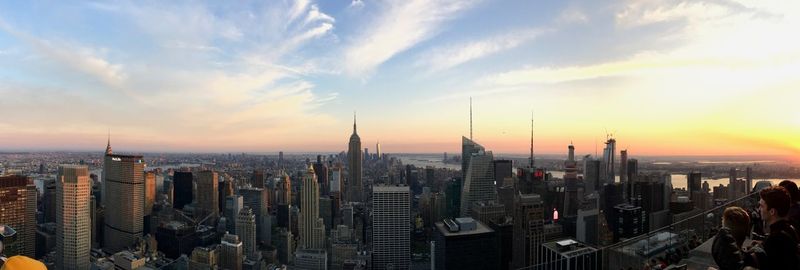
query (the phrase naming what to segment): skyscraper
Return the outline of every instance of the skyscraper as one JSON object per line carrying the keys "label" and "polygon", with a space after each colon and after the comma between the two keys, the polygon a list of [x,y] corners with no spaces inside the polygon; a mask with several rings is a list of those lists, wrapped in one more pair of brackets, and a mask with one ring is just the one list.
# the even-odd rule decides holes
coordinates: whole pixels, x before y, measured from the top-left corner
{"label": "skyscraper", "polygon": [[280,171],[280,181],[277,183],[275,188],[276,192],[276,204],[281,205],[292,205],[292,193],[291,180],[289,176],[285,171]]}
{"label": "skyscraper", "polygon": [[600,191],[603,184],[600,180],[601,170],[601,161],[586,154],[583,159],[583,174],[585,185],[585,189],[588,191]]}
{"label": "skyscraper", "polygon": [[466,217],[470,216],[471,210],[473,203],[483,201],[496,201],[497,199],[494,181],[494,177],[493,156],[491,151],[487,152],[482,150],[471,156],[463,188],[462,188],[460,213],[462,217]]}
{"label": "skyscraper", "polygon": [[343,189],[342,188],[343,184],[342,177],[342,168],[337,166],[333,166],[335,167],[331,168],[330,179],[329,183],[330,189],[329,191],[332,195],[337,194],[339,195],[335,195],[341,197],[341,193],[343,193]]}
{"label": "skyscraper", "polygon": [[469,218],[458,218],[456,219],[446,219],[441,222],[436,222],[433,227],[433,246],[432,255],[435,265],[435,269],[495,269],[499,264],[499,243],[496,232],[482,222]]}
{"label": "skyscraper", "polygon": [[266,178],[265,174],[263,170],[254,170],[252,173],[250,181],[251,186],[259,188],[264,188],[264,183],[266,179]]}
{"label": "skyscraper", "polygon": [[753,189],[752,182],[752,168],[750,167],[746,167],[746,193],[749,194],[752,190]]}
{"label": "skyscraper", "polygon": [[243,197],[240,195],[234,195],[226,197],[225,202],[224,216],[226,219],[226,227],[229,232],[235,233],[235,226],[238,215],[241,210],[244,206],[243,201]]}
{"label": "skyscraper", "polygon": [[544,214],[543,203],[540,195],[536,194],[522,194],[517,194],[514,218],[513,233],[514,237],[513,242],[512,268],[516,269],[531,266],[540,263],[541,245],[544,241]]}
{"label": "skyscraper", "polygon": [[[687,189],[689,192],[690,198],[695,208],[702,211],[706,210],[711,207],[711,203],[709,199],[708,192],[702,188],[702,178],[700,172],[690,172],[687,176],[688,186],[687,184]],[[742,182],[742,187],[744,184]]]}
{"label": "skyscraper", "polygon": [[56,237],[56,269],[89,269],[90,265],[91,233],[90,210],[90,194],[91,184],[89,178],[88,166],[83,165],[62,165],[58,167],[56,199],[57,208]]}
{"label": "skyscraper", "polygon": [[564,180],[565,184],[564,201],[564,216],[576,216],[579,205],[578,191],[577,164],[574,153],[574,145],[571,143],[568,147],[568,159],[564,162],[565,171]]}
{"label": "skyscraper", "polygon": [[702,178],[701,173],[699,172],[690,172],[687,176],[687,191],[689,192],[691,201],[692,200],[696,202],[694,203],[697,204],[697,197],[696,192],[701,192]]}
{"label": "skyscraper", "polygon": [[223,212],[225,208],[225,199],[229,196],[234,196],[234,185],[232,177],[219,177],[223,180],[219,182],[218,191],[219,189],[218,196],[219,203],[218,208],[220,212]]}
{"label": "skyscraper", "polygon": [[[257,227],[256,228],[256,237],[258,242],[266,243],[270,242],[271,228],[269,221],[269,215],[268,210],[269,206],[268,193],[266,189],[251,187],[246,187],[239,190],[240,195],[242,195],[244,206],[249,207],[255,215]],[[239,233],[237,227],[237,236],[238,234],[244,243],[245,240],[244,236]]]}
{"label": "skyscraper", "polygon": [[236,222],[236,230],[237,234],[241,239],[244,249],[244,254],[249,258],[256,257],[256,217],[253,212],[249,207],[244,207],[239,213]]}
{"label": "skyscraper", "polygon": [[219,211],[218,207],[219,203],[218,180],[218,173],[210,170],[206,170],[199,173],[197,179],[197,194],[196,198],[197,203],[196,208],[197,218],[202,219],[209,215],[213,216],[210,220],[214,221],[219,215]]}
{"label": "skyscraper", "polygon": [[154,171],[149,171],[145,173],[145,195],[144,216],[151,215],[153,206],[155,201],[156,191],[156,175]]}
{"label": "skyscraper", "polygon": [[220,257],[219,266],[221,269],[236,270],[242,270],[243,254],[243,247],[242,243],[237,235],[229,234],[225,234],[221,241],[220,248]]}
{"label": "skyscraper", "polygon": [[103,161],[103,179],[106,196],[102,197],[106,208],[104,220],[105,224],[104,231],[104,246],[108,251],[115,253],[135,243],[136,239],[142,235],[143,225],[145,191],[144,184],[144,170],[145,164],[142,156],[130,155],[119,155],[111,153],[110,143]]}
{"label": "skyscraper", "polygon": [[411,235],[410,206],[410,188],[406,185],[398,185],[394,186],[380,185],[374,185],[373,190],[372,238],[373,255],[372,259],[373,269],[395,269],[399,270],[410,269],[410,239]]}
{"label": "skyscraper", "polygon": [[322,195],[327,196],[330,190],[329,185],[329,169],[326,163],[322,159],[322,155],[317,155],[317,161],[313,164],[313,168],[315,173],[319,188],[319,193]]}
{"label": "skyscraper", "polygon": [[193,199],[193,176],[192,172],[188,171],[175,171],[173,175],[173,183],[174,187],[173,192],[173,207],[176,209],[182,209],[187,204],[192,203]]}
{"label": "skyscraper", "polygon": [[[498,188],[504,186],[505,182],[512,182],[509,180],[513,180],[513,164],[511,160],[496,160],[493,162],[494,168],[494,176],[495,186]],[[434,182],[428,179],[428,183],[431,184]],[[427,174],[427,167],[426,172]]]}
{"label": "skyscraper", "polygon": [[381,159],[382,158],[382,154],[380,142],[378,140],[376,143],[376,151],[377,159]]}
{"label": "skyscraper", "polygon": [[615,147],[616,141],[613,137],[609,137],[605,143],[606,147],[604,148],[603,163],[604,168],[601,176],[605,181],[603,183],[610,184],[615,182],[615,173],[614,169],[615,161]]}
{"label": "skyscraper", "polygon": [[463,187],[463,182],[466,177],[472,155],[477,153],[481,151],[485,151],[484,147],[478,144],[472,140],[462,136],[462,164],[461,168],[462,178],[462,185]]}
{"label": "skyscraper", "polygon": [[629,189],[628,179],[627,168],[627,150],[621,150],[620,161],[620,169],[619,167],[620,175],[620,182],[624,184],[625,184],[626,194],[626,199],[630,200],[630,195],[631,193]]}
{"label": "skyscraper", "polygon": [[56,183],[54,179],[48,179],[43,182],[44,188],[44,193],[42,197],[42,210],[44,213],[44,222],[56,222]]}
{"label": "skyscraper", "polygon": [[[301,198],[300,208],[299,227],[300,230],[299,235],[300,239],[298,244],[298,248],[303,249],[320,249],[324,248],[324,232],[322,238],[318,239],[319,235],[315,235],[315,231],[318,230],[317,225],[320,218],[319,213],[319,189],[315,173],[313,167],[309,166],[306,174],[303,178],[302,190],[300,194]],[[324,229],[324,223],[318,223],[323,225],[323,231]]]}
{"label": "skyscraper", "polygon": [[634,191],[634,183],[638,181],[638,159],[627,159],[625,170],[627,182],[626,181],[628,195],[627,193],[627,197],[632,198]]}
{"label": "skyscraper", "polygon": [[359,136],[357,133],[355,113],[354,118],[353,132],[349,140],[348,153],[348,175],[349,179],[348,183],[349,187],[349,193],[347,197],[347,201],[361,201],[363,196],[362,175],[362,166],[363,158],[361,150],[361,141]]}
{"label": "skyscraper", "polygon": [[36,250],[35,240],[36,234],[36,225],[37,193],[36,188],[32,181],[26,176],[12,175],[0,176],[0,209],[2,209],[0,217],[0,224],[5,224],[17,231],[16,245],[17,249],[7,248],[3,253],[8,256],[22,255],[34,257]]}

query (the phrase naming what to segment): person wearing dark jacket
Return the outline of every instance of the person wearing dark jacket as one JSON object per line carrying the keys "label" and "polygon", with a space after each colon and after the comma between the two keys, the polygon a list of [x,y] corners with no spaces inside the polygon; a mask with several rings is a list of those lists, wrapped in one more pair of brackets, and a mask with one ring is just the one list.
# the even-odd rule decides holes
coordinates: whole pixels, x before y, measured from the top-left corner
{"label": "person wearing dark jacket", "polygon": [[797,185],[793,181],[785,180],[780,182],[779,186],[784,187],[788,192],[790,196],[791,200],[789,211],[787,215],[787,219],[792,225],[796,229],[800,229],[800,191]]}
{"label": "person wearing dark jacket", "polygon": [[758,260],[760,264],[758,268],[764,270],[779,269],[800,269],[800,258],[798,258],[798,236],[794,228],[787,219],[787,215],[790,209],[791,199],[789,194],[785,188],[778,186],[765,189],[760,192],[760,196],[759,207],[761,216],[769,230],[767,238],[760,245],[765,253],[766,257]]}
{"label": "person wearing dark jacket", "polygon": [[712,247],[712,254],[713,258],[720,270],[739,270],[745,268],[745,256],[742,250],[742,245],[744,241],[750,233],[750,220],[749,216],[745,210],[739,207],[727,207],[723,213],[722,222],[722,226],[716,235]]}

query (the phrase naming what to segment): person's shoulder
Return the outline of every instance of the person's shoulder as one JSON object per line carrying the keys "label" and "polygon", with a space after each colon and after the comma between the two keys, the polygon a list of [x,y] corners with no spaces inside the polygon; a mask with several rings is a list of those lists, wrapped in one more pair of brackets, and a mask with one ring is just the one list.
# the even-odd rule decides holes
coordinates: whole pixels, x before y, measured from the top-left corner
{"label": "person's shoulder", "polygon": [[732,232],[729,228],[725,227],[721,227],[717,232],[715,239],[715,243],[717,241],[732,239],[734,239]]}

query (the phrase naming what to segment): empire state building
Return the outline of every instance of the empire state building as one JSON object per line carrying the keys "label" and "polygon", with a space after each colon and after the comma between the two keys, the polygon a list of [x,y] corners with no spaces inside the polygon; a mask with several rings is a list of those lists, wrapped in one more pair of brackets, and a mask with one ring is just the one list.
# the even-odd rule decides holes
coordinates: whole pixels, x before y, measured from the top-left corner
{"label": "empire state building", "polygon": [[357,133],[355,113],[354,118],[353,132],[349,140],[348,155],[349,192],[348,201],[361,201],[363,197],[362,174],[362,168],[363,156],[361,150],[361,141],[359,136]]}

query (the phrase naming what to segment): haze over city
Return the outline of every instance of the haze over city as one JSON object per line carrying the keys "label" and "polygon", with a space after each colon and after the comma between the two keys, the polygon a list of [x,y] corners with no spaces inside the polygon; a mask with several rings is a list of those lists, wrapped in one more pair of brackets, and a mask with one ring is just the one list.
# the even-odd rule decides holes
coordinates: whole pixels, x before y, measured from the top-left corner
{"label": "haze over city", "polygon": [[800,111],[796,110],[800,64],[800,41],[795,36],[800,6],[794,1],[702,1],[680,2],[646,1],[554,1],[542,2],[446,1],[270,1],[262,3],[120,2],[47,3],[0,2],[0,96],[0,150],[58,150],[95,151],[103,145],[109,129],[120,152],[338,152],[344,150],[353,112],[357,111],[361,137],[367,146],[380,141],[386,153],[458,152],[458,138],[469,133],[469,97],[473,98],[474,138],[499,153],[525,154],[528,150],[531,111],[535,118],[537,154],[563,153],[564,145],[573,142],[580,154],[592,154],[610,132],[618,138],[621,147],[643,155],[777,155],[795,157],[800,153]]}

